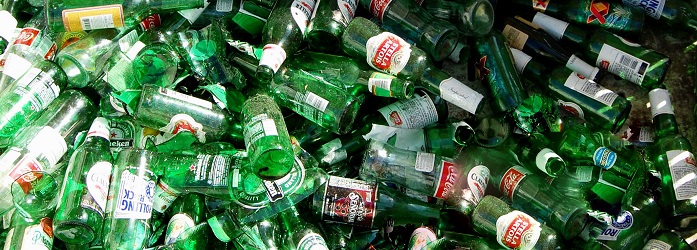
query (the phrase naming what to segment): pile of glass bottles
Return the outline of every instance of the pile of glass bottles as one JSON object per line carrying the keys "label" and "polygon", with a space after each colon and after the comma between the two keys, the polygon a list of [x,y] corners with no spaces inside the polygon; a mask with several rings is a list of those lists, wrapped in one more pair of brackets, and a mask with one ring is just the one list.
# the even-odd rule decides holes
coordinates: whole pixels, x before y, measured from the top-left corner
{"label": "pile of glass bottles", "polygon": [[[678,129],[669,90],[664,83],[671,61],[662,51],[629,41],[640,36],[646,22],[659,22],[670,30],[697,32],[697,15],[688,3],[677,0],[579,0],[575,1],[543,0],[334,0],[217,0],[137,1],[7,0],[0,5],[0,71],[0,211],[4,249],[632,249],[691,249],[682,232],[697,229],[697,164],[689,141]],[[632,97],[602,84],[610,75],[640,89],[648,97],[652,120],[641,125],[629,124]],[[442,67],[444,61],[473,77],[450,76]]]}

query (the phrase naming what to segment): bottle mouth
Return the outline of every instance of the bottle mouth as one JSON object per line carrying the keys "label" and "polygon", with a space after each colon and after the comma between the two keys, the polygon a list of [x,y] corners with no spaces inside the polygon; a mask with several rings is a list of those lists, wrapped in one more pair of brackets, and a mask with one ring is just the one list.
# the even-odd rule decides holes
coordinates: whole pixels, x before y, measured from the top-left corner
{"label": "bottle mouth", "polygon": [[477,3],[472,5],[468,10],[463,13],[463,16],[460,17],[465,25],[467,29],[466,33],[471,36],[482,36],[488,33],[492,29],[494,22],[494,9],[489,1],[480,1]]}

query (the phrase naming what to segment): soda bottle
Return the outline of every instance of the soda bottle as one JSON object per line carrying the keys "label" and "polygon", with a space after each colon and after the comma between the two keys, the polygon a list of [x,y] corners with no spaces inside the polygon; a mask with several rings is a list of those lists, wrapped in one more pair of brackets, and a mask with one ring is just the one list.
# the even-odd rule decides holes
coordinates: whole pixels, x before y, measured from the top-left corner
{"label": "soda bottle", "polygon": [[483,96],[458,80],[451,77],[434,65],[422,49],[413,47],[397,35],[388,32],[384,32],[375,24],[364,18],[357,17],[352,20],[342,36],[342,49],[348,55],[357,59],[365,58],[369,65],[375,69],[405,79],[414,81],[418,87],[422,87],[432,93],[440,96],[445,100],[461,108],[470,113],[474,114],[481,109]]}
{"label": "soda bottle", "polygon": [[490,2],[485,0],[471,0],[459,2],[440,0],[434,1],[426,1],[422,6],[425,11],[437,18],[449,21],[455,25],[461,33],[460,36],[482,36],[487,34],[493,26],[494,22],[494,8]]}
{"label": "soda bottle", "polygon": [[108,121],[102,117],[97,117],[92,124],[84,142],[73,154],[70,159],[59,197],[61,201],[58,204],[54,218],[54,232],[59,239],[70,244],[87,244],[93,241],[101,232],[112,169],[112,157],[109,149],[109,128]]}
{"label": "soda bottle", "polygon": [[548,90],[550,95],[561,100],[566,108],[571,109],[581,118],[598,127],[615,133],[623,126],[627,119],[631,110],[631,103],[625,98],[593,81],[589,78],[582,77],[577,73],[565,67],[548,67],[519,50],[515,49],[511,49],[514,61],[517,69],[525,79],[534,84],[541,84],[544,89]]}
{"label": "soda bottle", "polygon": [[57,46],[47,30],[43,12],[39,14],[26,23],[13,43],[7,47],[5,58],[5,66],[0,77],[0,90],[3,90],[16,79],[30,69],[32,65],[37,63],[43,59],[50,60],[55,56]]}
{"label": "soda bottle", "polygon": [[157,182],[156,167],[151,166],[151,160],[155,153],[151,151],[138,149],[129,149],[121,152],[114,165],[111,182],[108,193],[112,194],[107,198],[106,211],[106,218],[103,229],[103,248],[108,249],[119,249],[125,247],[135,249],[141,249],[145,247],[145,243],[151,230],[150,223],[152,213],[155,184]]}
{"label": "soda bottle", "polygon": [[289,135],[282,115],[280,110],[272,98],[266,95],[261,94],[250,98],[245,103],[242,109],[244,129],[244,135],[246,148],[249,154],[250,164],[256,175],[263,179],[273,180],[278,179],[286,175],[290,170],[293,164],[293,153]]}
{"label": "soda bottle", "polygon": [[670,228],[681,229],[689,229],[697,227],[697,220],[695,220],[697,212],[697,201],[693,198],[697,193],[697,179],[686,177],[697,173],[697,163],[692,153],[691,143],[679,132],[668,90],[662,89],[653,89],[649,94],[653,124],[656,137],[656,142],[649,152],[650,158],[653,162],[656,169],[660,172],[661,184],[661,191],[660,202],[666,213],[666,225]]}
{"label": "soda bottle", "polygon": [[52,61],[45,60],[39,62],[31,67],[26,73],[7,87],[0,95],[0,100],[4,105],[0,106],[0,112],[3,118],[0,124],[0,145],[5,146],[10,144],[18,132],[34,119],[53,102],[66,87],[69,84],[66,75],[60,67]]}
{"label": "soda bottle", "polygon": [[306,30],[306,40],[312,49],[328,53],[340,50],[340,41],[342,34],[355,15],[357,7],[358,0],[339,0],[335,1],[319,1],[315,7],[316,10],[309,23]]}
{"label": "soda bottle", "polygon": [[659,230],[650,238],[642,250],[652,250],[667,249],[687,250],[692,249],[688,243],[680,236],[676,232],[672,231],[664,230]]}
{"label": "soda bottle", "polygon": [[295,53],[300,47],[305,36],[306,29],[309,23],[316,4],[315,0],[279,0],[274,5],[274,7],[269,16],[267,23],[264,27],[262,38],[263,50],[255,76],[263,83],[270,83],[273,77],[285,60],[287,55]]}

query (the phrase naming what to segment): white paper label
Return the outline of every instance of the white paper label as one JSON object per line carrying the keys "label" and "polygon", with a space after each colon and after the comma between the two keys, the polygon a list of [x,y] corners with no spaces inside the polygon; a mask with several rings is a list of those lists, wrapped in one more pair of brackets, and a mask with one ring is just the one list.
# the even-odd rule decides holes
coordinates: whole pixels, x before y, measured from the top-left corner
{"label": "white paper label", "polygon": [[475,114],[479,105],[483,98],[483,95],[472,89],[458,80],[454,78],[450,77],[450,78],[443,80],[439,85],[440,94],[443,99],[450,103],[455,105],[472,114]]}
{"label": "white paper label", "polygon": [[203,129],[203,125],[195,121],[194,118],[186,114],[177,114],[171,118],[168,124],[163,127],[157,129],[166,133],[162,137],[162,141],[168,141],[176,135],[181,132],[187,131],[192,133],[201,142],[206,143],[206,133]]}
{"label": "white paper label", "polygon": [[655,239],[650,239],[642,249],[643,250],[669,250],[671,249],[671,245],[665,242]]}
{"label": "white paper label", "polygon": [[549,16],[538,11],[533,18],[532,23],[538,26],[547,33],[555,39],[559,40],[562,38],[565,31],[569,24],[569,23],[560,20]]}
{"label": "white paper label", "polygon": [[411,45],[398,36],[388,32],[384,32],[372,37],[366,42],[366,59],[369,65],[375,69],[389,74],[396,75],[404,68],[409,60],[411,53]]}
{"label": "white paper label", "polygon": [[355,11],[357,7],[357,0],[337,0],[337,3],[339,7],[339,9],[342,15],[343,19],[341,22],[345,25],[348,25],[354,17],[355,15]]}
{"label": "white paper label", "polygon": [[331,151],[325,154],[321,159],[321,161],[330,165],[337,163],[344,160],[348,157],[347,153],[345,149],[339,149],[337,150]]}
{"label": "white paper label", "polygon": [[550,173],[547,172],[546,165],[550,158],[557,158],[561,159],[561,157],[552,150],[548,148],[542,148],[544,149],[540,150],[536,156],[535,161],[537,167],[543,172],[549,175]]}
{"label": "white paper label", "polygon": [[88,131],[87,137],[94,136],[96,136],[101,137],[109,141],[110,135],[109,125],[108,127],[109,122],[103,117],[97,117],[93,122]]}
{"label": "white paper label", "polygon": [[637,84],[641,83],[650,65],[649,63],[638,58],[613,47],[607,44],[603,44],[603,45],[596,61],[596,66],[602,69],[604,69],[629,81]]}
{"label": "white paper label", "polygon": [[623,0],[622,2],[626,5],[636,6],[641,8],[645,10],[646,15],[658,20],[661,16],[664,6],[666,0]]}
{"label": "white paper label", "polygon": [[295,249],[298,250],[328,250],[328,247],[325,241],[322,236],[316,233],[308,233],[300,239]]}
{"label": "white paper label", "polygon": [[166,96],[174,98],[182,101],[188,103],[203,107],[208,109],[212,109],[213,108],[213,104],[211,102],[198,98],[188,95],[174,91],[164,88],[160,88],[160,93]]}
{"label": "white paper label", "polygon": [[267,66],[272,69],[274,73],[277,72],[280,67],[286,59],[286,53],[284,49],[280,46],[275,44],[268,44],[264,46],[259,63],[259,65]]}
{"label": "white paper label", "polygon": [[513,57],[514,63],[518,72],[518,73],[522,74],[524,70],[527,65],[532,59],[533,58],[520,50],[513,48],[511,48],[511,53]]}
{"label": "white paper label", "polygon": [[293,18],[295,22],[298,26],[302,34],[304,35],[314,10],[315,6],[315,0],[295,0],[291,5],[290,10]]}
{"label": "white paper label", "polygon": [[428,228],[424,227],[420,227],[415,229],[411,235],[409,243],[409,250],[420,250],[424,248],[428,243],[435,241],[438,239],[434,232]]}
{"label": "white paper label", "polygon": [[336,138],[324,144],[316,151],[321,154],[325,154],[329,152],[333,151],[342,147],[343,146],[341,140],[338,138]]}
{"label": "white paper label", "polygon": [[652,118],[656,118],[654,117],[661,114],[669,114],[674,115],[672,103],[669,94],[668,90],[664,89],[655,89],[649,92],[650,110],[651,110]]}
{"label": "white paper label", "polygon": [[487,188],[490,176],[490,171],[487,167],[482,165],[478,165],[471,169],[468,174],[467,179],[467,183],[470,191],[473,197],[475,202],[479,201],[484,197],[486,189]]}
{"label": "white paper label", "polygon": [[530,216],[520,211],[515,210],[498,218],[496,224],[497,241],[500,245],[511,249],[532,250],[539,238],[541,229],[540,223]]}
{"label": "white paper label", "polygon": [[44,156],[50,165],[49,167],[55,166],[58,161],[67,151],[67,145],[64,139],[55,129],[51,127],[45,126],[36,135],[27,146],[28,151],[37,152]]}
{"label": "white paper label", "polygon": [[316,94],[312,92],[307,92],[304,99],[304,102],[322,112],[324,112],[329,103],[329,101]]}
{"label": "white paper label", "polygon": [[254,143],[259,139],[265,136],[277,136],[278,132],[275,123],[273,119],[269,118],[267,114],[260,114],[251,118],[249,124],[245,125],[243,135],[244,133],[245,143],[247,148]]}
{"label": "white paper label", "polygon": [[112,28],[116,27],[113,18],[113,14],[105,14],[101,15],[97,15],[82,17],[80,19],[80,23],[83,30],[103,29],[108,28]]}
{"label": "white paper label", "polygon": [[163,181],[159,180],[157,185],[155,189],[155,194],[153,200],[153,208],[160,213],[164,213],[167,209],[181,193],[181,192],[171,188]]}
{"label": "white paper label", "polygon": [[389,126],[393,127],[408,128],[422,128],[438,121],[438,114],[435,105],[428,96],[414,96],[413,98],[397,102],[386,106],[377,110],[383,115]]}
{"label": "white paper label", "polygon": [[151,180],[146,180],[138,176],[133,174],[128,170],[124,170],[121,174],[121,178],[117,201],[113,215],[114,218],[121,219],[149,219],[152,214],[154,194],[155,192],[155,183]]}
{"label": "white paper label", "polygon": [[3,73],[4,74],[11,77],[13,79],[17,79],[20,77],[31,68],[32,63],[22,57],[17,55],[13,53],[8,53],[5,62]]}
{"label": "white paper label", "polygon": [[435,160],[435,154],[422,152],[417,152],[416,157],[415,168],[417,171],[424,172],[432,172],[434,168]]}
{"label": "white paper label", "polygon": [[[392,80],[395,76],[388,75],[376,75],[381,73],[374,73],[368,81],[368,90],[376,96],[392,97],[391,90],[391,86]],[[375,76],[380,76],[376,78]]]}
{"label": "white paper label", "polygon": [[572,54],[566,64],[566,67],[579,74],[589,79],[595,79],[599,71],[599,69],[591,65],[579,58],[575,55]]}
{"label": "white paper label", "polygon": [[38,111],[44,110],[52,101],[56,99],[60,91],[60,87],[56,85],[53,78],[49,75],[36,68],[32,68],[28,71],[16,81],[16,87],[14,90],[14,94],[28,98],[33,110]]}
{"label": "white paper label", "polygon": [[179,213],[171,217],[168,223],[164,243],[166,245],[173,244],[182,233],[188,229],[196,226],[196,225],[192,218],[185,214]]}
{"label": "white paper label", "polygon": [[596,166],[577,166],[576,169],[576,174],[575,178],[580,182],[588,182],[592,180],[592,175],[593,171]]}
{"label": "white paper label", "polygon": [[601,240],[616,241],[620,233],[624,230],[631,228],[634,219],[632,213],[625,211],[613,219],[612,224],[606,229],[598,236],[596,238],[597,240]]}
{"label": "white paper label", "polygon": [[88,191],[95,203],[104,211],[106,206],[108,192],[111,178],[112,168],[112,164],[108,162],[101,161],[96,163],[92,166],[88,172],[86,179],[86,186]]}
{"label": "white paper label", "polygon": [[232,11],[234,1],[232,0],[217,0],[216,3],[215,10],[218,12],[228,12]]}
{"label": "white paper label", "polygon": [[371,139],[385,143],[386,143],[393,137],[395,137],[394,146],[401,149],[416,151],[423,151],[425,147],[425,139],[423,129],[410,129],[391,127],[377,124],[373,124],[370,132],[362,137],[366,140],[370,140]]}
{"label": "white paper label", "polygon": [[668,162],[672,179],[672,183],[675,194],[675,197],[677,201],[692,199],[697,195],[697,163],[692,153],[682,150],[671,150],[666,152]]}
{"label": "white paper label", "polygon": [[[53,243],[53,234],[52,223],[51,219],[45,218],[41,220],[40,225],[33,225],[26,228],[22,238],[21,249],[32,250],[48,250],[52,249]],[[10,242],[13,240],[8,240],[6,241]]]}
{"label": "white paper label", "polygon": [[587,78],[583,79],[578,76],[576,72],[572,72],[567,79],[564,84],[564,86],[569,88],[588,97],[600,102],[608,106],[612,106],[613,103],[618,96],[617,94],[599,85],[592,81]]}
{"label": "white paper label", "polygon": [[208,6],[211,3],[208,1],[204,1],[204,6],[200,8],[192,9],[181,10],[177,12],[181,15],[181,16],[188,20],[189,23],[194,23],[205,10]]}

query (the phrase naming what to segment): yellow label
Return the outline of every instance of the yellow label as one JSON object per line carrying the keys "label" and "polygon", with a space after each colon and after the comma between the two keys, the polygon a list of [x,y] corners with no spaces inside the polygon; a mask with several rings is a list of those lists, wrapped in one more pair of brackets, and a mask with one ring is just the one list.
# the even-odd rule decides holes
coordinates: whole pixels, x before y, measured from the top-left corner
{"label": "yellow label", "polygon": [[80,8],[63,10],[62,14],[64,26],[67,31],[78,31],[109,28],[116,28],[124,26],[123,13],[123,7],[119,4],[115,4],[113,5],[109,5],[93,7]]}

